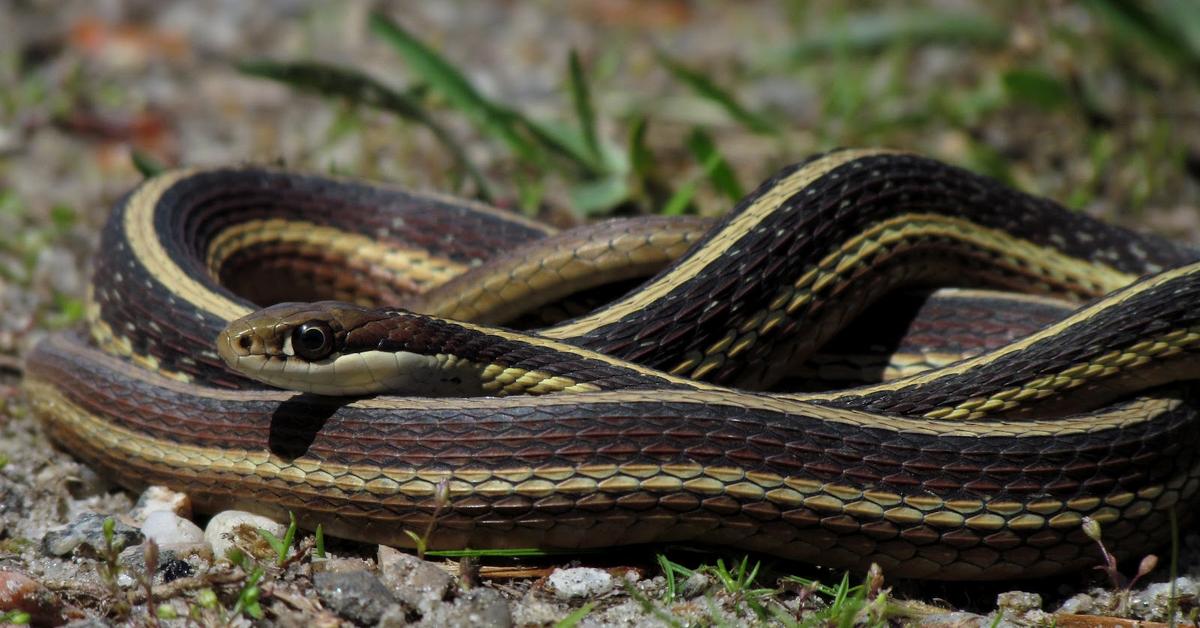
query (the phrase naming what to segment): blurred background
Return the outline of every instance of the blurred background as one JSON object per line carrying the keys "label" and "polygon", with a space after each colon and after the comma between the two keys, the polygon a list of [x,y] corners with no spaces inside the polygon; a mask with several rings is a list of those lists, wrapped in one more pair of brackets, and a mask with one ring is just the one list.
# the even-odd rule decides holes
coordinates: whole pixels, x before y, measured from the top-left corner
{"label": "blurred background", "polygon": [[1111,220],[1192,241],[1200,239],[1200,10],[1193,0],[992,2],[961,0],[910,2],[608,0],[592,2],[339,2],[294,0],[78,1],[0,0],[0,312],[0,353],[12,354],[38,330],[69,325],[79,318],[88,258],[112,201],[157,168],[255,162],[367,178],[484,199],[561,224],[617,213],[720,213],[783,165],[836,146],[887,146],[925,153]]}
{"label": "blurred background", "polygon": [[[837,146],[885,146],[927,154],[1111,221],[1195,243],[1200,241],[1200,8],[1196,0],[845,1],[593,0],[387,2],[312,0],[0,0],[0,416],[0,505],[4,560],[13,561],[22,537],[38,538],[47,523],[63,519],[64,483],[87,483],[88,471],[51,449],[17,400],[18,355],[46,332],[76,324],[82,316],[88,265],[111,205],[142,178],[166,167],[256,163],[384,181],[487,201],[564,226],[615,214],[723,213],[778,168]],[[62,562],[63,571],[41,570],[62,583],[78,578],[79,562]],[[990,612],[995,595],[976,596],[969,604]],[[851,623],[868,596],[861,586],[848,616]]]}

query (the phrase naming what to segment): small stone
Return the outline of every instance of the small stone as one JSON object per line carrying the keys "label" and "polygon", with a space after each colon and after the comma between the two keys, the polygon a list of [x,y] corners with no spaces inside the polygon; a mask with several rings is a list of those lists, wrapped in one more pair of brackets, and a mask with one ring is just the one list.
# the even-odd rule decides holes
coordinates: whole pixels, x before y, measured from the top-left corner
{"label": "small stone", "polygon": [[1073,596],[1064,601],[1058,610],[1059,613],[1070,614],[1091,614],[1095,609],[1095,602],[1092,597],[1084,593],[1080,593]]}
{"label": "small stone", "polygon": [[[199,566],[211,563],[213,553],[206,542],[190,544],[179,544],[159,547],[159,554],[156,575],[163,583],[194,574]],[[119,557],[118,561],[123,570],[137,576],[143,575],[145,571],[145,545],[125,549]]]}
{"label": "small stone", "polygon": [[103,618],[93,617],[73,621],[65,625],[64,628],[108,628],[113,625]]}
{"label": "small stone", "polygon": [[614,577],[603,569],[583,567],[564,569],[557,569],[551,573],[546,582],[548,589],[561,599],[574,599],[601,595],[613,589],[614,585]]}
{"label": "small stone", "polygon": [[64,605],[59,597],[36,581],[22,573],[14,571],[0,571],[0,610],[20,610],[29,614],[33,624],[58,625],[66,622],[69,616],[76,611]]}
{"label": "small stone", "polygon": [[381,579],[402,602],[424,614],[437,602],[445,599],[454,586],[453,577],[435,564],[418,558],[390,547],[380,545],[378,549],[378,563]]}
{"label": "small stone", "polygon": [[409,621],[409,610],[405,605],[397,603],[390,606],[386,609],[374,628],[399,628],[409,626],[413,623]]}
{"label": "small stone", "polygon": [[965,612],[950,612],[927,615],[921,618],[917,625],[930,628],[975,628],[992,625],[989,619],[976,614]]}
{"label": "small stone", "polygon": [[[42,553],[51,556],[65,556],[82,547],[96,555],[106,549],[106,542],[103,532],[104,521],[109,517],[90,512],[82,514],[74,520],[64,526],[46,533],[42,540]],[[143,542],[144,536],[140,531],[119,521],[114,520],[113,545],[122,548],[135,546]]]}
{"label": "small stone", "polygon": [[189,496],[184,493],[178,492],[162,486],[150,486],[140,495],[136,504],[129,514],[135,521],[142,523],[150,513],[160,511],[169,512],[185,519],[190,519],[192,515],[192,509]]}
{"label": "small stone", "polygon": [[424,614],[417,626],[468,628],[478,627],[497,628],[508,628],[514,624],[508,603],[499,592],[489,588],[477,587],[460,593],[452,603],[444,603],[435,605],[428,614]]}
{"label": "small stone", "polygon": [[194,575],[195,571],[191,564],[186,561],[177,558],[173,558],[161,563],[159,567],[158,572],[161,576],[164,583],[168,583],[178,579]]}
{"label": "small stone", "polygon": [[[204,538],[211,546],[216,557],[224,558],[230,549],[236,546],[252,549],[259,544],[266,545],[268,553],[270,549],[257,532],[258,529],[264,529],[282,539],[287,529],[284,525],[266,517],[242,511],[228,510],[213,516],[204,531]],[[252,552],[258,557],[258,552]]]}
{"label": "small stone", "polygon": [[712,579],[706,574],[695,570],[682,584],[679,589],[680,595],[685,599],[690,599],[699,596],[708,590],[712,583]]}
{"label": "small stone", "polygon": [[1040,610],[1042,605],[1042,598],[1039,594],[1020,591],[1011,591],[1002,593],[997,596],[997,607],[1009,612],[1019,614],[1034,610]]}
{"label": "small stone", "polygon": [[317,561],[312,564],[312,569],[314,573],[327,572],[344,572],[370,570],[373,566],[369,561],[358,558],[327,558],[327,560]]}
{"label": "small stone", "polygon": [[314,574],[313,579],[314,587],[323,604],[342,617],[361,625],[372,625],[378,622],[388,608],[396,603],[396,599],[384,584],[369,571],[355,571],[353,572],[325,572]]}
{"label": "small stone", "polygon": [[[1169,621],[1168,611],[1171,607],[1171,582],[1152,583],[1143,590],[1135,592],[1129,599],[1129,609],[1135,616],[1156,621]],[[1175,593],[1176,599],[1184,599],[1195,598],[1200,592],[1200,588],[1195,580],[1181,575],[1175,582]]]}
{"label": "small stone", "polygon": [[152,539],[161,546],[167,546],[181,544],[192,544],[205,541],[204,531],[199,528],[196,524],[169,511],[157,510],[148,512],[140,529],[146,538]]}

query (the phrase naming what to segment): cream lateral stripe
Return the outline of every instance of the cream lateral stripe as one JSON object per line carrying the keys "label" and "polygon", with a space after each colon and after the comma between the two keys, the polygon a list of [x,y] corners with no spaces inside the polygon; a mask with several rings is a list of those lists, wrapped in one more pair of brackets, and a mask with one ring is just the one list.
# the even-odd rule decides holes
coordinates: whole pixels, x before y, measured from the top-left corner
{"label": "cream lateral stripe", "polygon": [[200,310],[219,318],[230,320],[246,315],[253,311],[250,307],[235,302],[206,288],[186,274],[167,253],[154,227],[157,201],[165,191],[181,180],[194,174],[196,170],[182,169],[161,174],[143,183],[126,203],[123,227],[127,234],[126,239],[133,255],[137,258],[142,267],[165,289],[179,296]]}
{"label": "cream lateral stripe", "polygon": [[[485,470],[423,470],[413,467],[383,467],[363,465],[347,465],[301,458],[286,460],[270,452],[195,446],[161,439],[111,424],[68,401],[52,384],[34,381],[28,387],[37,394],[33,403],[52,404],[61,409],[55,420],[71,424],[73,431],[97,449],[121,453],[124,459],[146,461],[193,472],[198,478],[211,471],[283,481],[292,484],[306,483],[310,473],[321,473],[332,479],[326,481],[348,493],[377,494],[366,478],[385,478],[392,483],[387,493],[431,497],[437,492],[433,483],[448,480],[448,493],[452,498],[476,494],[480,473],[500,482],[508,475],[539,477],[556,470],[543,467]],[[847,496],[885,501],[897,506],[915,506],[924,512],[953,506],[957,510],[997,513],[1007,520],[1013,513],[1009,505],[978,500],[946,500],[937,496],[908,496],[878,491],[866,496],[860,488],[806,479],[741,471],[737,468],[721,467],[734,473],[725,481],[701,466],[699,474],[722,483],[713,494],[731,491],[746,481],[757,487],[768,501],[794,506],[803,504],[818,510],[840,512],[856,503]],[[656,465],[613,465],[605,476],[630,475],[631,490],[646,490],[640,477],[650,478],[667,467]],[[1041,500],[1039,506],[1044,508],[1052,501],[1056,510],[1063,508],[1085,514],[1104,504],[1099,497],[1094,500]],[[598,473],[597,465],[560,469],[568,477]],[[834,501],[809,502],[812,496],[829,495]],[[519,493],[519,482],[513,480],[511,490]],[[1129,493],[1114,497],[1132,499],[1135,494]],[[560,491],[551,483],[550,493]],[[347,476],[355,480],[338,482]]]}
{"label": "cream lateral stripe", "polygon": [[467,267],[450,259],[432,255],[420,249],[385,246],[365,236],[305,221],[277,219],[251,220],[236,224],[219,232],[210,243],[206,257],[206,266],[215,278],[222,265],[238,250],[267,241],[283,242],[325,247],[350,259],[364,260],[381,269],[385,269],[395,275],[403,275],[418,284],[439,284],[464,272]]}
{"label": "cream lateral stripe", "polygon": [[[127,201],[123,226],[132,253],[152,277],[162,285],[199,309],[220,318],[231,320],[249,314],[253,310],[207,289],[186,275],[167,254],[154,229],[155,202],[169,188],[183,179],[198,173],[198,169],[185,168],[166,172],[144,182]],[[381,184],[380,189],[395,191],[414,198],[424,198],[431,201],[466,208],[520,225],[547,235],[555,233],[553,228],[521,216],[482,204],[432,193],[417,193]],[[333,177],[337,181],[361,183],[350,179]],[[281,171],[272,171],[290,175]]]}
{"label": "cream lateral stripe", "polygon": [[802,395],[780,395],[789,398],[808,401],[836,399],[850,395],[855,396],[925,384],[950,375],[964,373],[972,369],[995,361],[1005,356],[1025,350],[1034,344],[1049,339],[1089,319],[1096,318],[1099,311],[1115,307],[1147,291],[1152,290],[1162,284],[1199,271],[1199,263],[1162,272],[1138,284],[1136,288],[1115,296],[1111,296],[1077,310],[1070,316],[1033,334],[997,349],[943,368],[880,384],[857,388],[847,391],[837,391],[826,393],[806,393]]}
{"label": "cream lateral stripe", "polygon": [[775,208],[831,171],[851,161],[870,156],[896,153],[894,151],[865,149],[861,150],[845,150],[827,155],[803,167],[771,188],[713,237],[703,249],[682,264],[638,290],[633,296],[614,303],[594,314],[539,332],[543,337],[566,338],[580,336],[600,327],[622,319],[644,308],[647,303],[655,302],[694,275],[696,269],[704,267],[721,256],[745,234],[751,232],[755,225],[771,215]]}
{"label": "cream lateral stripe", "polygon": [[[890,246],[902,240],[914,240],[929,236],[941,236],[972,244],[979,249],[988,251],[1016,265],[1022,260],[1037,275],[1073,284],[1072,278],[1096,284],[1105,294],[1136,281],[1137,277],[1100,263],[1080,264],[1078,259],[1053,248],[1042,246],[1023,238],[1016,237],[1004,231],[983,226],[966,219],[938,214],[915,213],[897,216],[881,222],[842,244],[839,249],[823,258],[815,267],[821,269],[850,268],[847,260],[864,251],[874,253],[876,248],[863,249],[864,244],[873,241]],[[806,287],[798,284],[797,288]]]}
{"label": "cream lateral stripe", "polygon": [[[711,390],[682,390],[610,391],[575,393],[566,392],[543,396],[447,398],[426,398],[382,396],[357,400],[345,406],[354,408],[421,412],[510,410],[515,406],[544,408],[609,403],[654,403],[732,406],[742,410],[788,413],[840,424],[933,436],[989,436],[993,435],[1041,437],[1090,433],[1101,429],[1120,428],[1154,420],[1161,414],[1176,409],[1183,402],[1167,397],[1144,397],[1091,414],[1083,414],[1053,419],[975,420],[955,421],[870,414],[861,411],[816,405],[778,395],[731,392],[720,388]],[[298,393],[287,391],[236,391],[185,384],[142,369],[127,369],[120,359],[91,352],[58,336],[46,339],[80,362],[98,362],[107,368],[126,369],[121,376],[184,395],[213,400],[282,402],[295,398]]]}
{"label": "cream lateral stripe", "polygon": [[934,294],[940,298],[947,299],[964,299],[969,300],[1001,298],[1008,301],[1014,301],[1038,305],[1045,305],[1065,309],[1073,309],[1078,306],[1070,301],[1051,296],[992,290],[984,288],[958,288],[950,287],[935,289]]}
{"label": "cream lateral stripe", "polygon": [[[544,340],[539,338],[536,346],[573,355],[583,359],[598,361],[628,371],[632,371],[673,384],[685,386],[697,390],[709,390],[718,391],[727,389],[723,387],[673,375],[613,357],[603,353],[596,352],[553,340]],[[473,324],[460,321],[439,318],[425,315],[429,318],[439,320],[448,325],[461,327],[481,334],[493,336],[523,344],[529,344],[530,336],[522,334],[509,332],[502,328],[477,326]]]}

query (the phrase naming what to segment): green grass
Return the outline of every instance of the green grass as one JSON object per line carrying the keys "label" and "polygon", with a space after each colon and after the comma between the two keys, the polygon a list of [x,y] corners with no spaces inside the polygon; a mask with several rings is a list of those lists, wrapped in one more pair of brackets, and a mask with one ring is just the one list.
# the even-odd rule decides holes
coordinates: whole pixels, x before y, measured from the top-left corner
{"label": "green grass", "polygon": [[[1168,110],[1144,76],[1168,76],[1194,95],[1200,47],[1200,22],[1184,0],[1169,0],[1144,7],[1114,0],[1091,0],[1083,5],[1095,20],[1094,33],[1082,33],[1073,24],[1049,23],[1026,55],[996,55],[1018,36],[1004,7],[959,14],[918,6],[875,11],[792,6],[796,44],[725,73],[660,49],[653,54],[672,83],[672,99],[637,100],[631,108],[607,109],[605,94],[619,88],[620,71],[590,72],[588,56],[572,49],[562,63],[562,117],[535,117],[483,93],[455,61],[397,20],[379,12],[370,16],[370,33],[396,53],[398,64],[413,83],[398,88],[351,68],[330,66],[318,61],[247,61],[241,70],[352,105],[381,109],[432,132],[455,162],[456,180],[472,183],[465,191],[486,200],[510,199],[531,215],[547,204],[565,206],[584,218],[620,212],[673,214],[727,210],[748,190],[724,150],[725,138],[741,134],[768,138],[755,175],[764,178],[772,167],[836,145],[888,145],[924,151],[1080,208],[1107,197],[1109,205],[1133,213],[1182,186],[1185,146],[1164,126],[1117,128],[1109,124],[1127,108],[1155,119]],[[1066,116],[1086,147],[1078,155],[1088,167],[1074,180],[1040,168],[1014,164],[1008,150],[970,130],[1001,124],[1013,116]],[[759,103],[743,82],[764,76],[809,87],[819,98],[816,125]],[[923,85],[908,74],[921,50],[937,48],[978,57],[991,71]],[[457,116],[508,157],[485,171],[472,163],[463,147],[469,139],[453,137],[443,120]],[[1098,89],[1115,64],[1125,69],[1128,100],[1113,104]],[[697,124],[682,102],[704,103],[725,118]],[[675,147],[649,141],[651,129],[674,129],[689,128]],[[1063,50],[1082,59],[1075,67],[1061,63]],[[1129,54],[1142,49],[1152,53],[1147,60]],[[1033,134],[1031,146],[1046,140]]]}

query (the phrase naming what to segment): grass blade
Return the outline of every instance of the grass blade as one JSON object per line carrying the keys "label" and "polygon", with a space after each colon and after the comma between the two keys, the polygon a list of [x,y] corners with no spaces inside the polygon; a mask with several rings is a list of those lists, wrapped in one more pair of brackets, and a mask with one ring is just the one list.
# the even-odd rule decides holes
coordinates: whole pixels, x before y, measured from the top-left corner
{"label": "grass blade", "polygon": [[1062,81],[1047,72],[1033,69],[1013,69],[1004,73],[1001,77],[1001,81],[1010,97],[1029,103],[1043,110],[1048,111],[1062,108],[1071,103],[1071,92]]}
{"label": "grass blade", "polygon": [[898,44],[961,44],[981,48],[995,48],[1005,45],[1010,37],[1007,26],[985,15],[924,10],[909,10],[880,13],[876,12],[850,15],[832,24],[824,22],[809,30],[799,39],[799,43],[789,51],[788,56],[793,63],[805,63],[814,57],[835,54],[866,54],[878,52]]}
{"label": "grass blade", "polygon": [[601,152],[597,136],[595,114],[591,101],[591,97],[578,54],[574,49],[569,52],[569,67],[570,89],[582,135],[586,146],[594,162],[598,164],[603,162],[603,156]]}
{"label": "grass blade", "polygon": [[704,178],[711,177],[712,173],[720,162],[721,156],[714,152],[703,165],[702,172],[697,176],[693,176],[679,186],[676,191],[664,206],[661,212],[664,215],[683,215],[691,205],[694,196],[698,189],[700,181]]}
{"label": "grass blade", "polygon": [[352,103],[384,110],[427,127],[439,142],[448,150],[458,166],[474,183],[481,198],[488,199],[492,197],[490,189],[482,175],[469,160],[463,148],[444,127],[437,123],[418,100],[408,93],[396,90],[372,78],[353,69],[316,62],[277,62],[269,60],[252,60],[238,63],[237,69],[246,74],[280,82],[296,89],[329,97],[343,98]]}
{"label": "grass blade", "polygon": [[744,190],[728,162],[719,152],[711,136],[698,127],[692,130],[687,140],[687,147],[699,163],[708,163],[710,159],[715,159],[716,163],[713,167],[709,175],[710,180],[718,191],[730,200],[736,202],[745,196]]}
{"label": "grass blade", "polygon": [[641,115],[632,122],[629,134],[629,159],[631,171],[637,179],[643,182],[650,179],[652,174],[653,155],[646,143],[645,137],[647,126],[647,119]]}
{"label": "grass blade", "polygon": [[1122,0],[1089,0],[1084,4],[1112,26],[1117,34],[1138,42],[1181,68],[1193,73],[1200,72],[1200,41],[1193,39],[1187,29],[1196,27],[1195,6],[1183,4],[1145,4]]}
{"label": "grass blade", "polygon": [[585,177],[594,177],[608,173],[607,159],[595,160],[582,134],[566,125],[550,122],[541,122],[525,117],[520,114],[514,114],[535,140],[550,152],[566,159]]}
{"label": "grass blade", "polygon": [[594,610],[598,603],[595,601],[591,601],[571,613],[556,623],[554,628],[573,628],[579,624],[586,616]]}
{"label": "grass blade", "polygon": [[543,160],[536,146],[520,133],[517,117],[506,108],[492,102],[479,93],[461,72],[431,48],[405,30],[397,23],[381,13],[373,13],[370,18],[370,29],[380,36],[397,51],[413,71],[483,129],[501,139],[524,161],[537,164]]}
{"label": "grass blade", "polygon": [[728,91],[719,86],[705,75],[682,65],[664,53],[660,52],[659,59],[675,78],[685,84],[700,96],[713,102],[719,106],[731,117],[753,132],[763,134],[772,134],[777,132],[777,126],[765,117],[751,111],[744,106]]}
{"label": "grass blade", "polygon": [[628,200],[630,196],[630,191],[626,178],[619,176],[609,176],[588,180],[572,185],[569,191],[573,208],[577,213],[587,216],[605,213]]}
{"label": "grass blade", "polygon": [[150,178],[157,175],[166,170],[166,166],[151,155],[135,148],[132,150],[131,159],[134,166],[144,178]]}

